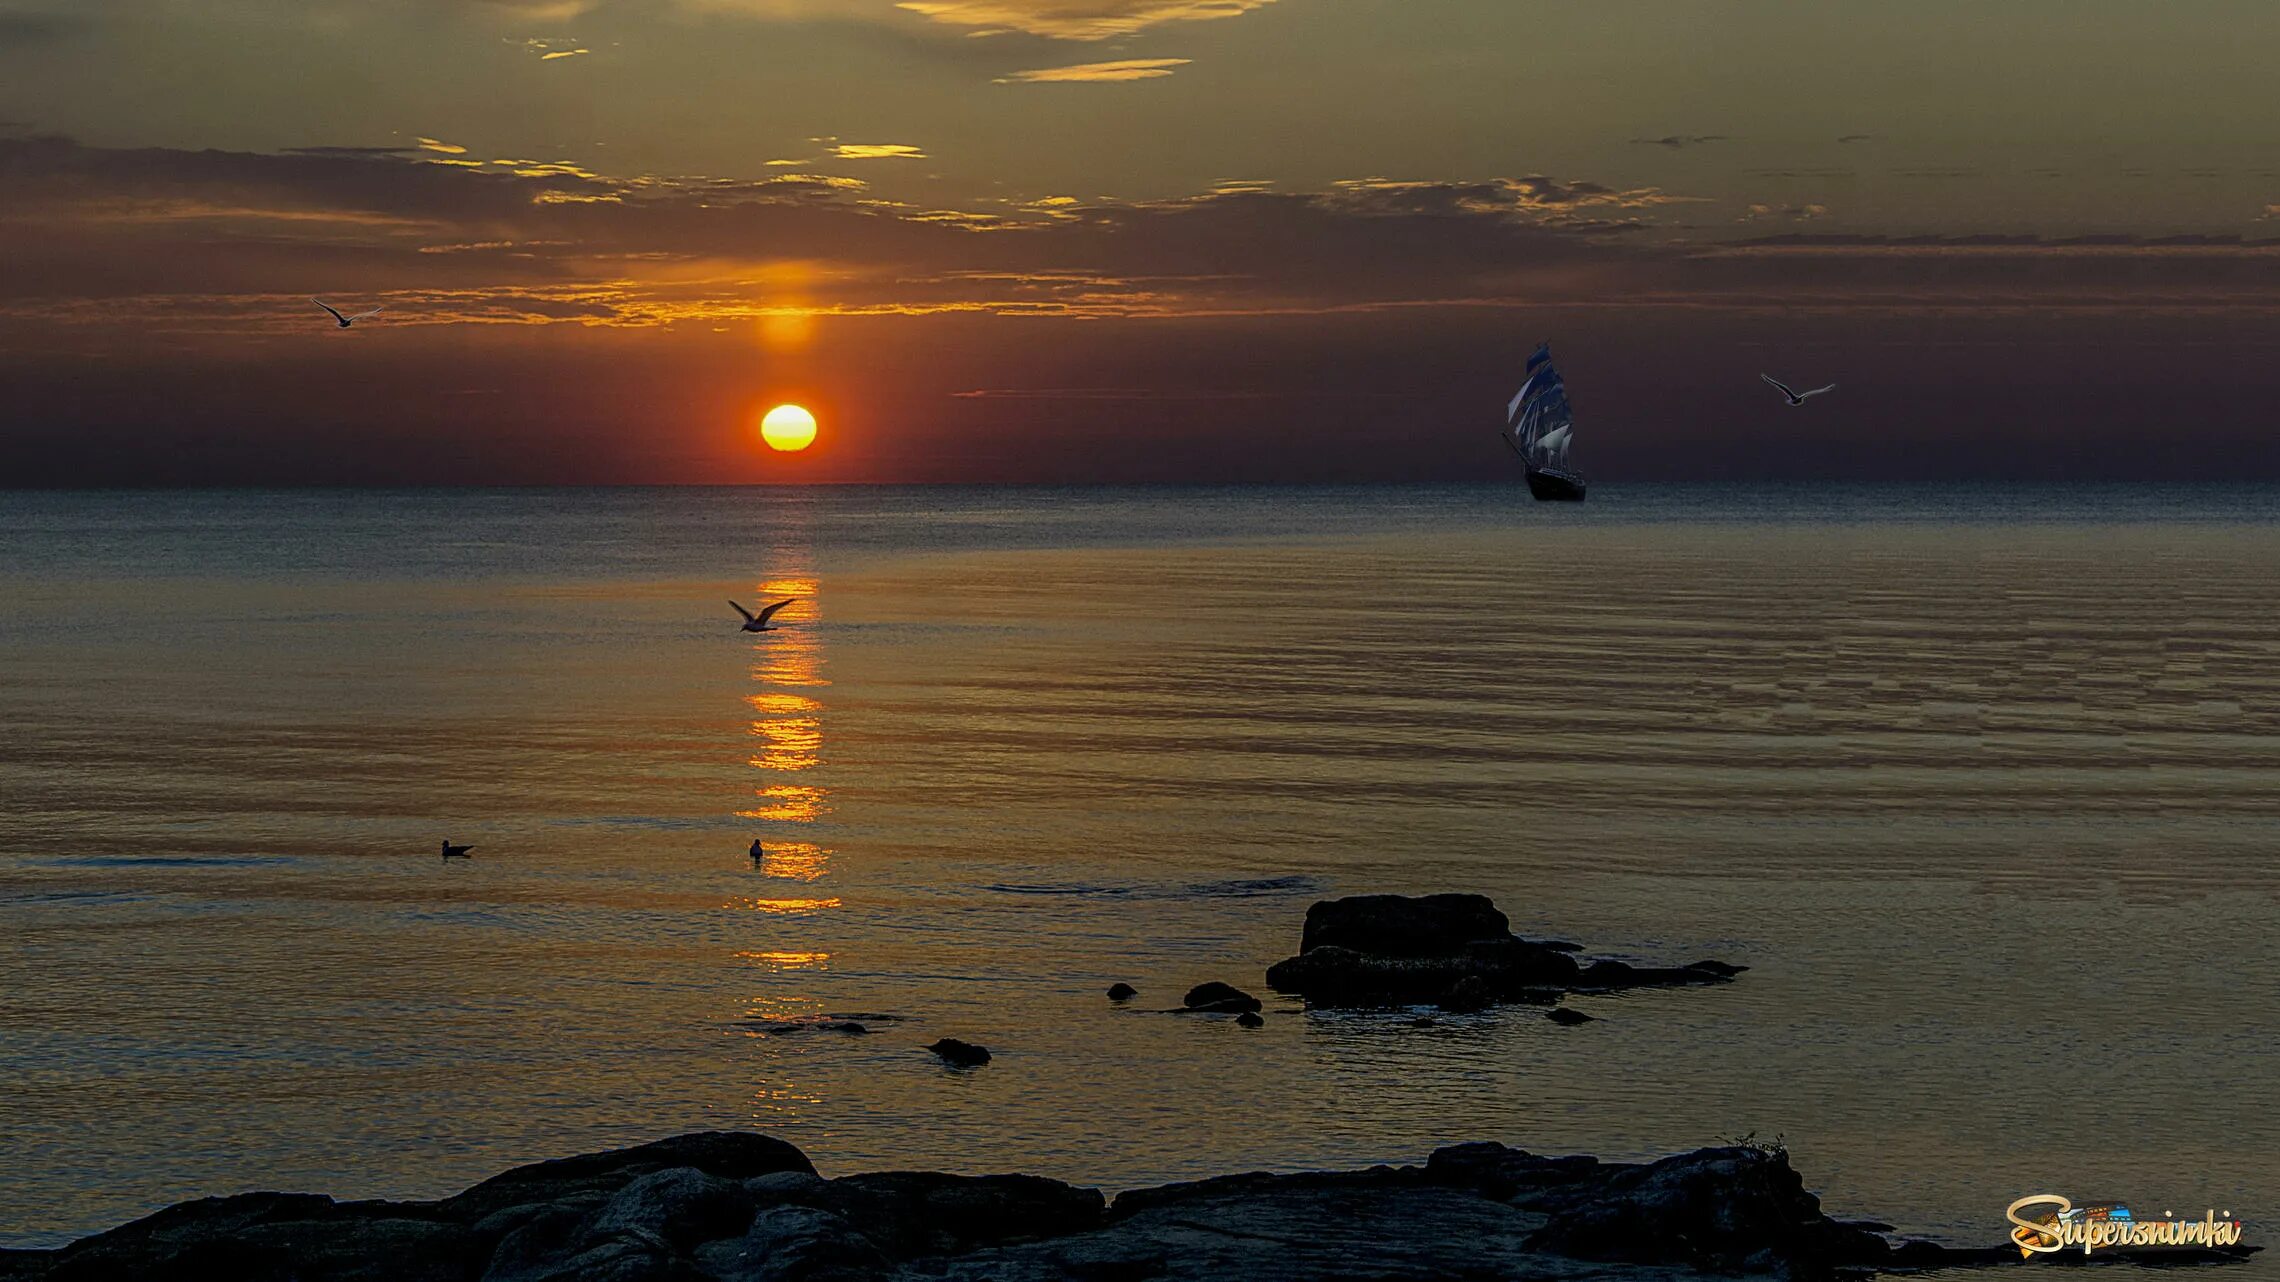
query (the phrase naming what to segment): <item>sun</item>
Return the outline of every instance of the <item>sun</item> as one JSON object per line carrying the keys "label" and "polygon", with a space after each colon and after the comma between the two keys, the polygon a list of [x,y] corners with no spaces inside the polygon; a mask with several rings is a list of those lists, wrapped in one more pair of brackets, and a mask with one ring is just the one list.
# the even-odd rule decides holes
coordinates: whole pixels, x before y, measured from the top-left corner
{"label": "sun", "polygon": [[762,419],[761,430],[762,438],[769,447],[777,451],[794,452],[806,449],[813,441],[817,433],[817,420],[807,409],[795,404],[783,404],[770,409]]}

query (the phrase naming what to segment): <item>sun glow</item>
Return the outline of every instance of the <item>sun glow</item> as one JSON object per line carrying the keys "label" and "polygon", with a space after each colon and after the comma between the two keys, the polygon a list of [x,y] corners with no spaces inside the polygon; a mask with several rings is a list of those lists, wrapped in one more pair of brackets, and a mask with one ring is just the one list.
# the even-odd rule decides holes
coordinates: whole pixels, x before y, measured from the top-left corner
{"label": "sun glow", "polygon": [[775,407],[767,412],[761,423],[761,433],[764,441],[770,448],[780,451],[794,452],[807,448],[813,441],[817,433],[817,424],[813,415],[803,407],[793,404],[784,404]]}

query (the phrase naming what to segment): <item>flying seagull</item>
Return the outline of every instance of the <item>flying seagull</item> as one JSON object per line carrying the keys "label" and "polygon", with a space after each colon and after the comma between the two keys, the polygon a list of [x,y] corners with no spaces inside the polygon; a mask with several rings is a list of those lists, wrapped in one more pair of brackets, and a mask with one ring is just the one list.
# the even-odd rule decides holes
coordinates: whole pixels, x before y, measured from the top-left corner
{"label": "flying seagull", "polygon": [[445,859],[458,858],[470,858],[471,845],[455,845],[446,840],[442,841],[441,852],[441,857]]}
{"label": "flying seagull", "polygon": [[787,599],[767,606],[756,615],[731,599],[730,603],[746,621],[740,630],[750,632],[761,632],[769,630],[777,630],[770,627],[769,620],[776,612],[793,603],[793,599]]}
{"label": "flying seagull", "polygon": [[344,315],[319,299],[311,299],[333,316],[338,323],[338,327],[345,329],[350,327],[356,321],[365,319],[378,314],[384,309],[377,307],[352,316]]}
{"label": "flying seagull", "polygon": [[1836,386],[1834,383],[1800,393],[1792,390],[1789,386],[1761,372],[1761,378],[1781,392],[1790,406],[1801,405],[1806,398],[1834,390]]}

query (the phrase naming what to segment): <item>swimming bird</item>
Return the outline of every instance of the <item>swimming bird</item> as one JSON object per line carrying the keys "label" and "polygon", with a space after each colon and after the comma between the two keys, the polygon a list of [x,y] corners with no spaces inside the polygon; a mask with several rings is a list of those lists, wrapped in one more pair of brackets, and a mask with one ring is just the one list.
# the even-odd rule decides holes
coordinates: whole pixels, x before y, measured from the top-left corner
{"label": "swimming bird", "polygon": [[1794,406],[1801,405],[1806,398],[1834,390],[1837,384],[1832,383],[1823,387],[1799,393],[1794,391],[1785,384],[1761,372],[1761,379],[1775,387],[1785,396],[1787,404]]}
{"label": "swimming bird", "polygon": [[750,632],[761,632],[773,629],[768,625],[770,617],[781,609],[793,603],[793,599],[787,599],[767,606],[756,615],[731,599],[730,603],[746,621],[740,630]]}
{"label": "swimming bird", "polygon": [[446,840],[442,841],[441,854],[442,859],[461,858],[470,858],[471,845],[455,845]]}
{"label": "swimming bird", "polygon": [[754,839],[750,849],[750,856],[755,867],[760,867],[764,860],[764,848],[762,842],[758,839]]}
{"label": "swimming bird", "polygon": [[339,328],[350,328],[355,321],[367,319],[378,314],[385,309],[378,307],[350,316],[344,315],[321,300],[312,298],[312,301],[332,315],[337,322]]}

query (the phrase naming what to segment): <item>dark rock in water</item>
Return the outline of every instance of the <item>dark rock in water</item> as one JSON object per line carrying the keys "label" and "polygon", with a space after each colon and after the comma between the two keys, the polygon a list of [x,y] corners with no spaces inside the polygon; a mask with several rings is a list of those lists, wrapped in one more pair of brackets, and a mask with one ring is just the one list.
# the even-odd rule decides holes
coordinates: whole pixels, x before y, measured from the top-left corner
{"label": "dark rock in water", "polygon": [[1254,1011],[1245,1011],[1237,1016],[1235,1022],[1240,1026],[1248,1028],[1263,1027],[1265,1021],[1261,1015]]}
{"label": "dark rock in water", "polygon": [[1439,894],[1419,897],[1392,895],[1364,895],[1314,903],[1307,912],[1300,948],[1301,955],[1322,946],[1336,946],[1375,956],[1420,958],[1448,956],[1462,951],[1468,943],[1501,940],[1510,936],[1509,920],[1486,896],[1474,894]]}
{"label": "dark rock in water", "polygon": [[1440,1009],[1457,1013],[1466,1013],[1484,1010],[1496,1003],[1495,993],[1480,975],[1472,974],[1459,979],[1440,1000]]}
{"label": "dark rock in water", "polygon": [[1426,896],[1368,895],[1314,903],[1308,910],[1299,953],[1267,971],[1268,986],[1328,1005],[1404,1004],[1456,1000],[1448,1009],[1480,1009],[1477,987],[1457,988],[1469,977],[1478,977],[1494,1001],[1543,1000],[1571,988],[1605,991],[1635,987],[1723,982],[1746,968],[1706,959],[1680,968],[1650,968],[1608,959],[1581,966],[1573,955],[1581,949],[1569,941],[1530,941],[1510,934],[1508,918],[1483,895],[1447,894]]}
{"label": "dark rock in water", "polygon": [[956,1039],[944,1038],[930,1045],[927,1049],[951,1065],[961,1067],[973,1067],[990,1063],[991,1053],[981,1046]]}
{"label": "dark rock in water", "polygon": [[1580,1011],[1565,1007],[1557,1007],[1545,1013],[1545,1018],[1553,1022],[1570,1026],[1593,1021],[1595,1017]]}
{"label": "dark rock in water", "polygon": [[[1035,1177],[893,1172],[821,1180],[793,1147],[760,1136],[709,1134],[517,1169],[439,1203],[336,1202],[320,1196],[261,1193],[186,1203],[55,1251],[0,1251],[0,1278],[66,1282],[737,1282],[1142,1282],[1420,1282],[1448,1278],[1533,1278],[1556,1282],[1701,1282],[1741,1274],[1818,1282],[1844,1271],[2018,1263],[2009,1247],[1964,1250],[1888,1241],[1868,1225],[1829,1220],[1781,1153],[1746,1147],[1701,1150],[1646,1165],[1602,1164],[1587,1156],[1544,1157],[1490,1143],[1444,1147],[1419,1166],[1291,1175],[1237,1175],[1128,1192],[1106,1207],[1100,1192]],[[690,1164],[652,1165],[676,1153]]]}
{"label": "dark rock in water", "polygon": [[1256,1012],[1263,1008],[1260,1001],[1251,995],[1222,982],[1212,981],[1190,988],[1183,1000],[1183,1007],[1190,1012],[1217,1013]]}
{"label": "dark rock in water", "polygon": [[1138,991],[1128,984],[1120,982],[1111,986],[1107,991],[1107,995],[1110,1000],[1120,1002],[1130,1000],[1138,995]]}
{"label": "dark rock in water", "polygon": [[1517,999],[1532,989],[1565,989],[1578,971],[1571,957],[1508,936],[1500,940],[1472,942],[1456,953],[1437,957],[1374,956],[1336,945],[1323,945],[1272,966],[1266,974],[1269,987],[1330,1004],[1358,1004],[1436,1001],[1466,977],[1478,977],[1498,999]]}
{"label": "dark rock in water", "polygon": [[1727,982],[1730,976],[1701,968],[1699,963],[1689,967],[1638,967],[1622,961],[1602,959],[1582,968],[1572,984],[1573,988],[1602,991],[1646,987],[1690,985]]}

